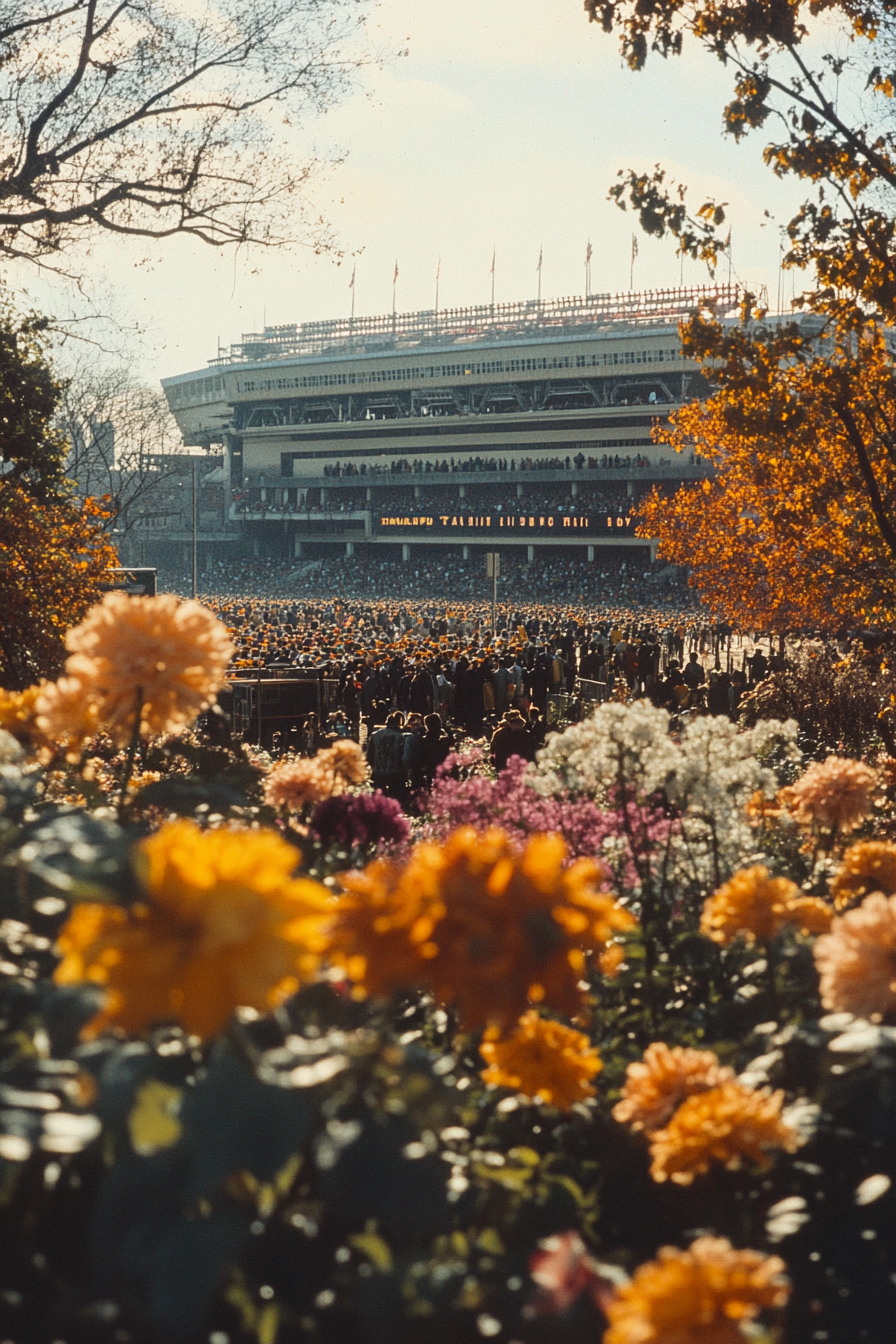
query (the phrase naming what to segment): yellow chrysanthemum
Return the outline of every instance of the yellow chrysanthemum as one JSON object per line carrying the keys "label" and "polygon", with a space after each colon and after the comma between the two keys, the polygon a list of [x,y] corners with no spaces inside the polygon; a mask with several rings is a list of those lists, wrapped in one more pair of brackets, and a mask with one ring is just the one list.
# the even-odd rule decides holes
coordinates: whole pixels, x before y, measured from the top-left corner
{"label": "yellow chrysanthemum", "polygon": [[805,933],[821,933],[829,928],[832,915],[830,908],[820,898],[804,896],[796,884],[785,878],[771,878],[765,866],[757,865],[737,872],[705,901],[701,921],[701,932],[719,944],[726,945],[739,936],[749,941],[757,940],[768,941],[789,924]]}
{"label": "yellow chrysanthemum", "polygon": [[671,1048],[661,1042],[656,1042],[647,1047],[642,1061],[628,1065],[620,1102],[613,1109],[614,1118],[636,1131],[643,1131],[649,1134],[663,1126],[686,1097],[710,1090],[736,1077],[732,1069],[721,1065],[715,1052],[679,1047]]}
{"label": "yellow chrysanthemum", "polygon": [[831,895],[838,911],[876,891],[888,896],[896,893],[896,844],[888,841],[865,841],[856,844],[847,849],[843,855],[841,864],[831,884]]}
{"label": "yellow chrysanthemum", "polygon": [[360,872],[345,873],[334,942],[352,977],[370,993],[386,997],[400,988],[416,985],[428,986],[440,1001],[454,1004],[464,1025],[474,1027],[493,1023],[505,1029],[517,1021],[530,1002],[544,1002],[571,1016],[580,1002],[578,983],[586,969],[588,953],[595,955],[606,974],[618,969],[615,933],[633,928],[636,920],[600,887],[605,872],[595,863],[584,859],[564,868],[566,848],[561,836],[533,836],[522,853],[516,852],[503,832],[459,828],[442,845],[418,844],[406,865],[379,859]]}
{"label": "yellow chrysanthemum", "polygon": [[790,1291],[784,1276],[785,1264],[779,1257],[766,1257],[752,1250],[736,1251],[726,1239],[706,1237],[697,1238],[686,1251],[671,1247],[661,1248],[656,1259],[640,1266],[629,1283],[617,1289],[606,1310],[609,1326],[602,1344],[745,1344],[741,1323],[753,1321],[762,1309],[779,1309],[785,1305]]}
{"label": "yellow chrysanthemum", "polygon": [[492,1027],[479,1049],[488,1066],[481,1074],[483,1081],[490,1086],[508,1088],[564,1110],[596,1093],[589,1081],[603,1068],[600,1057],[584,1034],[556,1022],[543,1019],[532,1009],[520,1019],[514,1033],[504,1040],[497,1039],[498,1032]]}
{"label": "yellow chrysanthemum", "polygon": [[136,706],[140,700],[140,734],[145,736],[180,730],[190,723],[211,703],[221,686],[234,650],[227,629],[210,611],[195,601],[181,602],[172,595],[133,598],[121,592],[108,593],[65,638],[69,652],[63,680],[43,687],[37,706],[39,728],[50,739],[70,743],[95,722],[120,745],[126,745],[133,734]]}
{"label": "yellow chrysanthemum", "polygon": [[92,1036],[111,1025],[133,1034],[160,1021],[179,1020],[188,1032],[204,1038],[221,1031],[236,1006],[267,1011],[314,974],[327,945],[326,930],[332,902],[325,888],[308,879],[293,878],[298,853],[275,832],[232,828],[204,832],[189,820],[170,823],[137,847],[135,864],[146,899],[128,909],[108,904],[77,904],[58,938],[63,957],[54,977],[63,984],[92,980],[109,990],[106,1005],[87,1031]]}
{"label": "yellow chrysanthemum", "polygon": [[819,972],[822,1003],[828,1009],[847,1012],[876,1021],[896,1019],[896,895],[887,896],[876,891],[866,898],[860,906],[834,919],[830,933],[816,942],[814,949],[816,966]]}
{"label": "yellow chrysanthemum", "polygon": [[651,1135],[651,1176],[660,1183],[668,1179],[686,1186],[698,1175],[705,1173],[713,1162],[736,1168],[745,1158],[764,1166],[768,1163],[768,1149],[777,1148],[793,1151],[799,1145],[799,1133],[781,1115],[784,1093],[749,1089],[736,1080],[727,1080],[715,1088],[690,1096],[678,1107],[665,1127]]}

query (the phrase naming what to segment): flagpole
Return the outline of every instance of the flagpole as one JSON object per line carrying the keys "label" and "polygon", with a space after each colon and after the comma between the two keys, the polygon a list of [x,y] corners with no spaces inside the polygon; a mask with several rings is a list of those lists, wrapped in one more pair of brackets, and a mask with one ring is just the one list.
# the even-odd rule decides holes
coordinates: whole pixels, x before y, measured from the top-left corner
{"label": "flagpole", "polygon": [[585,262],[585,293],[586,301],[590,300],[591,288],[591,268],[592,246],[589,238],[586,249]]}
{"label": "flagpole", "polygon": [[495,271],[496,249],[493,248],[493,255],[491,267],[491,308],[494,309],[495,299]]}
{"label": "flagpole", "polygon": [[634,265],[637,254],[637,240],[635,235],[632,235],[631,257],[630,266],[630,293],[633,289],[633,283]]}
{"label": "flagpole", "polygon": [[350,281],[351,297],[350,333],[352,331],[355,313],[355,290],[356,262],[353,266],[352,276]]}
{"label": "flagpole", "polygon": [[394,269],[393,278],[393,294],[392,317],[392,330],[394,336],[396,324],[396,290],[398,275],[398,263],[396,258]]}
{"label": "flagpole", "polygon": [[543,251],[543,244],[540,248],[539,258],[537,267],[538,279],[538,288],[537,297],[539,306],[541,305],[542,285],[542,273]]}
{"label": "flagpole", "polygon": [[728,261],[728,285],[730,288],[732,277],[732,231],[729,227],[728,241],[727,239]]}
{"label": "flagpole", "polygon": [[435,322],[434,324],[437,331],[438,325],[439,299],[440,271],[441,258],[439,257],[437,264],[436,278],[435,283],[435,308],[434,312]]}

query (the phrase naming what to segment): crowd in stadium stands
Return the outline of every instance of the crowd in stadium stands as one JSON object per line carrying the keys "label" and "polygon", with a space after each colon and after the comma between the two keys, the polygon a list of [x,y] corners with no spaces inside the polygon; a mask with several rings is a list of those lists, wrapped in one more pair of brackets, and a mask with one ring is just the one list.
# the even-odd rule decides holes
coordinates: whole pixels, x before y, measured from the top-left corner
{"label": "crowd in stadium stands", "polygon": [[[591,513],[625,515],[646,491],[639,487],[629,496],[625,482],[599,485],[583,484],[574,497],[569,492],[569,486],[532,485],[526,487],[521,497],[513,493],[497,495],[494,487],[468,486],[462,499],[455,487],[436,489],[417,487],[394,487],[379,491],[368,501],[365,490],[333,490],[322,504],[319,490],[312,487],[294,503],[284,503],[268,494],[265,505],[268,510],[290,513],[312,512],[326,515],[367,510],[395,513],[448,513],[474,509],[479,512],[530,513],[536,511],[581,515]],[[246,499],[237,491],[234,495],[236,502],[244,504],[248,512],[261,508],[260,494],[257,488]]]}
{"label": "crowd in stadium stands", "polygon": [[[439,460],[425,459],[395,459],[389,465],[345,463],[336,462],[325,466],[322,474],[326,477],[345,477],[373,475],[496,473],[503,472],[593,470],[617,468],[649,469],[655,465],[650,458],[640,453],[606,453],[586,456],[579,450],[575,455],[535,457],[527,457],[518,461],[514,459],[478,456],[456,461],[454,457]],[[688,461],[694,462],[692,454]]]}
{"label": "crowd in stadium stands", "polygon": [[[345,598],[387,598],[397,592],[414,599],[443,599],[449,591],[458,600],[489,600],[493,582],[486,577],[483,553],[467,559],[447,550],[420,552],[406,562],[369,547],[351,557],[333,556],[299,559],[241,557],[216,564],[199,575],[199,592],[219,596],[231,593],[249,593],[265,597],[314,597],[339,593]],[[524,552],[502,551],[497,601],[502,605],[526,595],[528,600],[538,602],[579,602],[594,605],[631,608],[648,607],[664,611],[690,608],[694,603],[682,571],[661,562],[651,564],[645,553],[632,550],[622,553],[606,548],[593,563],[561,552],[540,553],[528,564]],[[160,586],[185,596],[191,584],[186,571],[159,570]]]}

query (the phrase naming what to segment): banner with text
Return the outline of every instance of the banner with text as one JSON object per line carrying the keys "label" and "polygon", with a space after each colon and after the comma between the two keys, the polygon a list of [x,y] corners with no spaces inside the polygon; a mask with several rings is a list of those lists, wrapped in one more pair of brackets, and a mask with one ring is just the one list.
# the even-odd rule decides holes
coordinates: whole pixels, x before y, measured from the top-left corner
{"label": "banner with text", "polygon": [[520,513],[459,513],[441,515],[428,513],[412,514],[374,514],[375,525],[380,533],[413,534],[417,537],[455,535],[459,540],[479,535],[495,539],[536,535],[568,539],[578,536],[587,537],[634,537],[635,523],[632,517],[603,514],[576,515],[546,512]]}

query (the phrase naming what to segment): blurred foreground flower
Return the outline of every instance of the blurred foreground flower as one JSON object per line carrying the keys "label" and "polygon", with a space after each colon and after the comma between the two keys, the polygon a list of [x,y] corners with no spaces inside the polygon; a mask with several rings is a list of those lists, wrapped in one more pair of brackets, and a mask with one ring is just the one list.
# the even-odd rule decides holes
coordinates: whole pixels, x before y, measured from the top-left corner
{"label": "blurred foreground flower", "polygon": [[521,1018],[515,1031],[504,1040],[497,1039],[497,1029],[491,1028],[479,1049],[488,1066],[481,1074],[483,1081],[490,1086],[507,1088],[563,1110],[569,1110],[574,1104],[596,1094],[589,1081],[602,1069],[601,1059],[586,1035],[556,1022],[542,1019],[534,1009]]}
{"label": "blurred foreground flower", "polygon": [[45,686],[37,701],[37,725],[48,738],[76,746],[99,728],[108,732],[120,747],[132,740],[138,703],[140,708],[139,731],[141,736],[178,731],[189,724],[211,703],[223,683],[233,650],[227,629],[210,611],[195,601],[181,602],[172,595],[139,598],[112,591],[65,637],[69,654],[63,679]]}
{"label": "blurred foreground flower", "polygon": [[660,1183],[670,1178],[675,1184],[690,1185],[695,1176],[706,1173],[714,1161],[730,1168],[737,1168],[745,1158],[761,1165],[768,1165],[768,1150],[775,1147],[794,1152],[801,1142],[799,1131],[782,1117],[783,1091],[752,1090],[735,1079],[728,1079],[713,1089],[690,1096],[678,1107],[665,1127],[651,1135],[651,1176]]}
{"label": "blurred foreground flower", "polygon": [[583,1292],[588,1294],[600,1310],[605,1310],[615,1288],[628,1280],[624,1273],[615,1266],[599,1264],[589,1253],[579,1234],[573,1230],[553,1235],[539,1242],[539,1249],[531,1257],[529,1263],[531,1277],[537,1286],[537,1292],[525,1311],[528,1316],[563,1313],[570,1308]]}
{"label": "blurred foreground flower", "polygon": [[719,944],[727,945],[740,935],[749,941],[768,941],[790,924],[806,934],[823,933],[830,927],[832,911],[820,898],[804,896],[797,884],[785,878],[771,878],[765,866],[757,865],[737,872],[705,901],[701,921],[701,932]]}
{"label": "blurred foreground flower", "polygon": [[465,1027],[495,1024],[505,1029],[515,1023],[531,1002],[544,1002],[571,1016],[580,1002],[579,982],[587,967],[587,954],[595,954],[604,973],[614,974],[624,955],[614,936],[637,925],[631,914],[600,888],[605,870],[589,859],[564,868],[567,847],[559,836],[534,836],[520,854],[502,831],[482,833],[462,827],[440,845],[418,844],[406,865],[378,859],[361,872],[345,872],[333,945],[352,978],[369,993],[383,997],[410,986],[427,986],[441,1002],[454,1004]]}
{"label": "blurred foreground flower", "polygon": [[714,1051],[678,1047],[670,1048],[662,1042],[656,1042],[647,1047],[642,1061],[628,1065],[620,1102],[613,1108],[613,1116],[620,1123],[626,1124],[635,1131],[644,1131],[649,1134],[663,1126],[682,1102],[690,1096],[709,1090],[735,1078],[733,1070],[722,1065]]}
{"label": "blurred foreground flower", "polygon": [[364,783],[368,773],[367,765],[361,748],[352,741],[340,740],[330,748],[321,749],[313,758],[286,758],[273,767],[264,782],[264,796],[268,805],[285,812],[300,812],[306,805],[316,803],[342,794],[347,787]]}
{"label": "blurred foreground flower", "polygon": [[862,761],[829,755],[824,762],[812,762],[797,783],[781,791],[781,796],[796,819],[804,825],[813,825],[827,830],[845,832],[856,828],[872,811],[874,790],[877,783],[877,776],[874,770]]}
{"label": "blurred foreground flower", "polygon": [[853,845],[844,852],[840,866],[831,884],[831,894],[836,908],[840,909],[876,891],[888,896],[896,893],[896,844],[888,841],[864,841]]}
{"label": "blurred foreground flower", "polygon": [[896,895],[887,896],[876,891],[866,898],[860,906],[834,919],[830,933],[816,942],[814,949],[815,962],[820,976],[820,990],[823,1006],[829,1010],[850,1012],[856,1016],[876,1021],[896,1018]]}
{"label": "blurred foreground flower", "polygon": [[761,1310],[783,1308],[789,1295],[784,1263],[779,1257],[765,1257],[752,1250],[737,1251],[726,1239],[703,1236],[694,1241],[686,1252],[670,1246],[661,1248],[656,1259],[640,1266],[629,1284],[619,1287],[605,1309],[610,1324],[602,1344],[743,1344],[747,1337],[740,1326],[754,1320]]}
{"label": "blurred foreground flower", "polygon": [[343,795],[322,800],[315,809],[310,824],[312,833],[326,845],[341,845],[349,848],[404,841],[409,837],[410,829],[399,802],[381,793],[352,796]]}
{"label": "blurred foreground flower", "polygon": [[58,939],[63,958],[55,974],[56,983],[69,984],[89,980],[108,990],[106,1005],[86,1030],[92,1036],[112,1025],[132,1034],[159,1022],[179,1020],[188,1032],[204,1038],[221,1031],[236,1006],[268,1011],[315,973],[327,944],[326,930],[332,902],[325,888],[308,879],[293,878],[298,852],[275,832],[232,828],[204,831],[188,820],[169,823],[137,847],[135,863],[145,899],[127,909],[111,904],[76,904]]}

